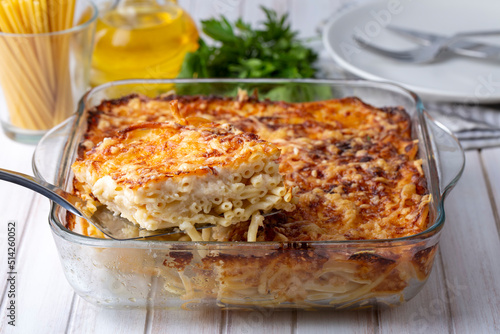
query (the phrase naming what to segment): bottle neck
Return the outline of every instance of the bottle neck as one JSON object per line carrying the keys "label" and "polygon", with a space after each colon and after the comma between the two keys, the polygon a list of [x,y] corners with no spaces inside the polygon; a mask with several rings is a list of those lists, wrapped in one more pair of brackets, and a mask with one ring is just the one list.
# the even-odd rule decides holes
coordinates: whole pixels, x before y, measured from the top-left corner
{"label": "bottle neck", "polygon": [[101,20],[111,26],[132,30],[149,28],[164,24],[167,16],[170,20],[180,15],[181,12],[179,7],[173,1],[167,0],[116,0],[111,6],[101,11]]}

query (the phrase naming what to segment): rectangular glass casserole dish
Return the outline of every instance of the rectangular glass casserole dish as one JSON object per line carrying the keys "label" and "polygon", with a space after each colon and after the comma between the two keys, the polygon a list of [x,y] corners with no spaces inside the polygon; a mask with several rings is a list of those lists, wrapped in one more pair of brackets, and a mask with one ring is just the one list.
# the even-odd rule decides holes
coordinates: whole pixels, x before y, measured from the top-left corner
{"label": "rectangular glass casserole dish", "polygon": [[35,175],[69,190],[72,185],[71,165],[76,157],[77,147],[85,131],[87,111],[105,99],[115,99],[135,92],[153,97],[172,90],[185,95],[201,95],[235,96],[238,88],[257,89],[261,97],[290,102],[301,102],[354,96],[376,107],[402,106],[411,117],[413,137],[419,142],[419,153],[432,199],[429,210],[430,226],[422,233],[403,238],[380,240],[285,242],[192,242],[141,240],[121,241],[91,238],[74,233],[65,227],[66,211],[53,204],[49,220],[67,279],[79,295],[90,302],[108,307],[181,307],[187,309],[197,309],[202,307],[251,308],[257,307],[314,309],[319,308],[354,308],[381,305],[397,305],[412,298],[422,287],[431,272],[439,238],[445,220],[443,199],[460,177],[464,164],[464,156],[460,145],[450,132],[431,119],[415,94],[392,84],[361,81],[303,80],[253,80],[207,79],[203,80],[133,80],[111,83],[93,89],[82,98],[76,115],[47,134],[41,141],[34,154],[33,167]]}

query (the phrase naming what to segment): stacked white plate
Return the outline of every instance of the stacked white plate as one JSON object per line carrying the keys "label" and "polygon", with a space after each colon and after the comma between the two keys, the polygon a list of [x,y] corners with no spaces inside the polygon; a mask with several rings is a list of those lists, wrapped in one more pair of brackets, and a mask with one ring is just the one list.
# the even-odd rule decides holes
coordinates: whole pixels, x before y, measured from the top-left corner
{"label": "stacked white plate", "polygon": [[[332,17],[323,32],[323,41],[326,48],[336,62],[346,70],[364,79],[395,82],[419,94],[423,99],[456,102],[483,103],[500,103],[500,55],[498,60],[482,60],[459,56],[428,64],[408,64],[375,54],[359,46],[353,39],[354,34],[360,36],[374,44],[396,50],[410,49],[419,45],[412,41],[386,29],[387,24],[442,35],[450,35],[465,31],[500,30],[500,1],[496,0],[375,0],[359,4]],[[500,46],[500,36],[473,39],[481,42]]]}

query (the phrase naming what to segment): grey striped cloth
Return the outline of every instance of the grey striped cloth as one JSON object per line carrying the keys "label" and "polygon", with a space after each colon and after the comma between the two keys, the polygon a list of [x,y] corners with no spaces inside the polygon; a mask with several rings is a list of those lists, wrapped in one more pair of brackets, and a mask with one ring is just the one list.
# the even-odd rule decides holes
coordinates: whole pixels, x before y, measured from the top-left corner
{"label": "grey striped cloth", "polygon": [[424,103],[427,110],[436,120],[440,122],[453,132],[460,141],[464,149],[477,149],[491,147],[500,146],[500,105],[470,105],[442,103]]}

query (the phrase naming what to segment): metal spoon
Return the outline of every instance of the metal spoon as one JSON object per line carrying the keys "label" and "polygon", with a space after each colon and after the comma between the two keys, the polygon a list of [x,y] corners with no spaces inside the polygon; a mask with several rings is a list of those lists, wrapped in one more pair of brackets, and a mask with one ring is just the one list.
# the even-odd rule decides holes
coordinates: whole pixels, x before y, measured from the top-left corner
{"label": "metal spoon", "polygon": [[[103,206],[99,207],[97,211],[91,216],[80,211],[75,205],[79,204],[83,206],[86,204],[84,200],[56,186],[35,177],[21,173],[0,168],[0,179],[9,182],[28,188],[48,198],[75,215],[85,219],[107,236],[116,240],[130,240],[168,235],[179,233],[185,233],[178,228],[174,227],[152,231],[143,229],[123,218],[114,214]],[[196,230],[215,226],[209,224],[201,225],[196,225]]]}

